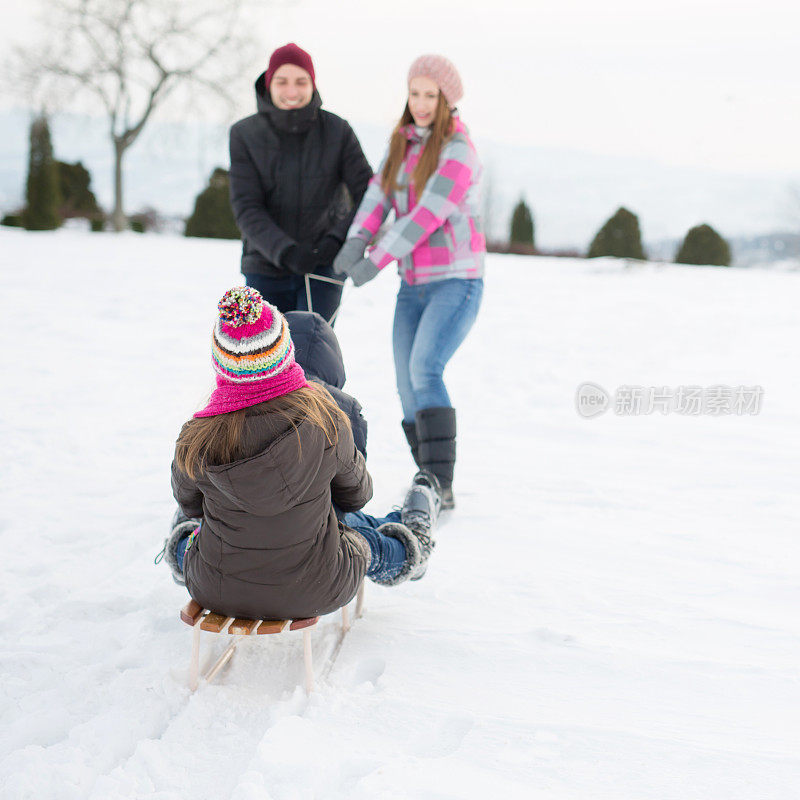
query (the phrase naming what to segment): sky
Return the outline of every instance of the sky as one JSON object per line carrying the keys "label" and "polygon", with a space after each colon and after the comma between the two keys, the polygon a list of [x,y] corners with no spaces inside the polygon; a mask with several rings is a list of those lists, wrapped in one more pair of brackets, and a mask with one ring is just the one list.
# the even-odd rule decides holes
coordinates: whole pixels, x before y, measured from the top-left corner
{"label": "sky", "polygon": [[[451,58],[462,75],[466,95],[458,108],[475,137],[523,145],[557,147],[595,153],[652,158],[668,164],[709,167],[731,171],[800,174],[800,104],[796,99],[800,74],[800,11],[795,3],[781,0],[742,3],[713,0],[673,0],[669,3],[632,0],[542,2],[406,0],[401,4],[336,0],[281,0],[254,5],[253,28],[264,50],[235,89],[240,117],[253,111],[252,83],[274,47],[294,40],[312,54],[325,107],[352,121],[391,126],[403,109],[407,65],[422,52],[439,52]],[[0,0],[5,25],[0,33],[0,51],[13,42],[30,41],[38,32],[31,10],[9,0]],[[20,104],[4,91],[0,103]]]}
{"label": "sky", "polygon": [[800,104],[796,103],[800,66],[800,14],[795,4],[770,0],[758,3],[674,0],[670,3],[615,0],[608,2],[462,2],[458,4],[413,0],[402,3],[402,13],[391,14],[382,3],[372,24],[356,23],[363,5],[346,0],[334,4],[309,0],[282,11],[287,38],[302,39],[319,63],[318,71],[328,104],[346,116],[363,116],[390,125],[402,108],[407,66],[419,52],[441,52],[457,63],[467,92],[461,106],[462,116],[477,135],[500,141],[657,158],[672,163],[758,171],[800,170]]}

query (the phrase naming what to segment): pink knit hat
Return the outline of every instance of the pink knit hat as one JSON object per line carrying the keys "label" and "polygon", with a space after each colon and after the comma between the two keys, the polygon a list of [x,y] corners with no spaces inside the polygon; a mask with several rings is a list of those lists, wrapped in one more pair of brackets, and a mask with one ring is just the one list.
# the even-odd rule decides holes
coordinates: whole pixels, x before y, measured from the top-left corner
{"label": "pink knit hat", "polygon": [[453,109],[463,96],[463,88],[460,76],[453,63],[443,56],[435,54],[427,54],[419,57],[412,63],[408,75],[408,82],[417,77],[427,77],[434,81],[440,89],[450,108]]}
{"label": "pink knit hat", "polygon": [[285,318],[276,307],[266,302],[256,290],[246,286],[230,289],[218,303],[219,315],[214,328],[212,342],[212,365],[217,374],[217,386],[204,409],[194,414],[194,417],[207,417],[239,410],[285,394],[308,385],[303,370],[294,358],[294,347]]}

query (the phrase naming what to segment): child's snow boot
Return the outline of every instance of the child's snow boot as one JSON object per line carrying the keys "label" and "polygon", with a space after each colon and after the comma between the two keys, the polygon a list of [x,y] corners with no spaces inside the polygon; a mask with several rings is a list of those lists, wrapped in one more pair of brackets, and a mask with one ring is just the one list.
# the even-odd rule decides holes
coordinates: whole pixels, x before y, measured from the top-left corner
{"label": "child's snow boot", "polygon": [[373,577],[372,581],[385,586],[395,586],[409,579],[419,567],[422,562],[422,555],[419,542],[415,534],[407,527],[401,523],[387,522],[379,527],[378,531],[383,534],[399,540],[403,545],[406,552],[406,559],[399,574],[392,578]]}
{"label": "child's snow boot", "polygon": [[410,580],[418,580],[425,574],[427,561],[435,545],[433,530],[442,504],[441,491],[438,480],[434,474],[425,470],[420,470],[414,477],[412,484],[405,498],[401,513],[402,523],[411,530],[417,538],[423,557],[421,564],[410,577]]}

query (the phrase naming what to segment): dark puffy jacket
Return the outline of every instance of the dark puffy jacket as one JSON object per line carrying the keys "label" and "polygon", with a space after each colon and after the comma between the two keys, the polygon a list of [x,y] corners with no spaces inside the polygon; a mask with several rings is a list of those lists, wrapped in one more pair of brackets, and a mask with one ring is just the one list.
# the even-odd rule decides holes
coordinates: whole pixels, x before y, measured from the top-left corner
{"label": "dark puffy jacket", "polygon": [[305,311],[292,311],[285,314],[295,348],[295,359],[303,368],[308,379],[322,383],[330,393],[341,409],[350,419],[356,447],[366,459],[367,422],[362,413],[362,407],[354,397],[342,391],[346,378],[342,353],[336,336],[331,326],[318,313]]}
{"label": "dark puffy jacket", "polygon": [[242,444],[243,457],[230,464],[209,467],[194,481],[172,463],[172,491],[183,512],[190,517],[202,517],[201,531],[185,556],[184,571],[188,592],[201,605],[227,615],[254,618],[293,618],[323,615],[340,607],[354,597],[370,557],[365,539],[338,522],[333,503],[346,512],[361,509],[372,496],[372,482],[360,453],[356,450],[348,426],[340,424],[338,443],[332,446],[321,429],[309,422],[301,422],[296,430],[281,415],[254,411],[246,416]]}
{"label": "dark puffy jacket", "polygon": [[258,113],[238,121],[230,129],[230,192],[233,211],[243,239],[241,272],[281,277],[290,274],[280,266],[281,255],[297,242],[318,245],[327,234],[342,243],[373,173],[350,125],[340,117],[321,109],[321,99],[316,89],[309,105],[299,109],[281,110],[273,105],[262,74],[255,83]]}

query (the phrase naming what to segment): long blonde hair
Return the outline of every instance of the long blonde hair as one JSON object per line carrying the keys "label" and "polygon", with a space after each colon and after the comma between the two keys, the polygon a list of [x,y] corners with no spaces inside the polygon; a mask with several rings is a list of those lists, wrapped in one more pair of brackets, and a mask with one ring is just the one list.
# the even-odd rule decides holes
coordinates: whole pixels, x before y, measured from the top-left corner
{"label": "long blonde hair", "polygon": [[[410,178],[417,198],[421,195],[427,182],[436,170],[443,145],[452,136],[454,129],[454,118],[441,90],[431,128],[431,133]],[[402,129],[407,125],[413,124],[413,119],[407,102],[405,109],[390,138],[389,151],[382,173],[381,186],[384,193],[388,194],[398,188],[396,180],[398,171],[406,155],[408,144],[407,138]]]}
{"label": "long blonde hair", "polygon": [[243,457],[242,438],[245,417],[249,414],[277,414],[284,418],[295,430],[300,442],[298,428],[300,424],[307,421],[321,429],[331,445],[338,441],[338,425],[343,424],[350,428],[350,420],[341,410],[323,385],[311,381],[309,387],[301,388],[251,407],[210,417],[194,418],[184,424],[176,444],[175,459],[177,466],[193,480],[208,467],[228,464]]}

